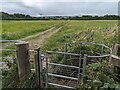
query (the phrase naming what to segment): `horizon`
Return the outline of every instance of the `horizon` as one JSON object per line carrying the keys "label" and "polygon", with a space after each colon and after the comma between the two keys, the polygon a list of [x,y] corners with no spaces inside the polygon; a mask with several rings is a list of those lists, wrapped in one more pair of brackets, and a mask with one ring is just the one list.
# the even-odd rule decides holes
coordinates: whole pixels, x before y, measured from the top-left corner
{"label": "horizon", "polygon": [[[118,2],[99,2],[101,0],[96,0],[97,2],[90,2],[93,0],[89,0],[89,2],[77,2],[79,1],[73,2],[67,2],[69,1],[63,2],[49,2],[48,0],[42,1],[44,0],[40,0],[40,2],[32,0],[22,0],[18,2],[14,0],[11,1],[11,2],[7,0],[3,0],[5,1],[0,2],[1,3],[1,7],[0,12],[6,12],[10,14],[19,13],[32,16],[34,17],[49,16],[76,16],[89,15],[96,16],[113,15],[119,15],[118,10],[119,12]],[[109,1],[114,1],[112,0],[106,0]],[[115,0],[117,1],[119,0]]]}
{"label": "horizon", "polygon": [[[38,16],[41,17],[57,17],[55,16],[62,17],[76,17],[76,15],[70,15],[72,16],[68,15],[70,16],[66,15],[68,16],[63,15],[59,16],[61,15],[57,16],[59,15],[45,15],[47,16],[43,15],[45,16]],[[108,15],[108,16],[112,16],[115,14],[107,14],[99,16],[100,15],[91,15],[85,14],[87,15],[81,15],[77,17],[88,16],[96,17],[94,16],[96,16],[100,17]],[[17,14],[28,15],[32,17],[36,17],[37,16],[32,16],[28,14],[22,13],[10,13],[4,12],[3,11],[1,12],[0,12],[1,14],[3,12],[3,13],[8,13],[6,14],[12,15]],[[120,15],[115,15],[116,16],[120,16]]]}

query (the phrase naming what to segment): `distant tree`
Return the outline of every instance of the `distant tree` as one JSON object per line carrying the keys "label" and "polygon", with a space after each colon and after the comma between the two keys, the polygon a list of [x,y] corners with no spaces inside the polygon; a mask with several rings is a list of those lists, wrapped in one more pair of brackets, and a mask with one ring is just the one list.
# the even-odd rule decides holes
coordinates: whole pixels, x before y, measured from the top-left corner
{"label": "distant tree", "polygon": [[47,17],[49,16],[39,17],[33,17],[29,15],[21,14],[20,13],[10,14],[4,12],[0,12],[0,19],[3,20],[120,20],[120,16],[116,15],[111,15],[97,16],[86,15],[80,16],[51,16]]}

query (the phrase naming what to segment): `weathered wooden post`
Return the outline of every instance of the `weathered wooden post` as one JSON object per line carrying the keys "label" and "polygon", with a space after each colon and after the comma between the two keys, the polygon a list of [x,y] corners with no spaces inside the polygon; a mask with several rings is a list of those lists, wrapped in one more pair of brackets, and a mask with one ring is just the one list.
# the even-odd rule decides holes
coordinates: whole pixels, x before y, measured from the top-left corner
{"label": "weathered wooden post", "polygon": [[120,79],[120,44],[115,44],[112,48],[112,54],[110,58],[110,62],[113,66],[117,68],[117,80],[120,81],[119,77]]}
{"label": "weathered wooden post", "polygon": [[42,88],[43,87],[42,76],[42,62],[41,55],[42,53],[39,48],[38,49],[34,49],[34,53],[35,63],[35,73],[36,75],[38,88]]}
{"label": "weathered wooden post", "polygon": [[39,49],[34,49],[34,54],[35,64],[35,68],[36,80],[38,81],[36,81],[39,88],[39,77],[38,66],[39,54]]}
{"label": "weathered wooden post", "polygon": [[30,72],[30,68],[29,55],[29,43],[27,42],[18,42],[20,43],[16,43],[17,59],[18,69],[18,71],[20,80],[25,78],[25,76],[27,76]]}
{"label": "weathered wooden post", "polygon": [[34,49],[34,55],[35,63],[34,61],[35,67],[35,74],[38,75],[38,62],[39,56],[38,58],[39,50],[38,49]]}
{"label": "weathered wooden post", "polygon": [[120,45],[119,44],[115,44],[114,46],[113,44],[112,50],[112,54],[110,58],[110,63],[114,65],[115,66],[119,67],[120,69],[120,56],[118,55],[120,52]]}
{"label": "weathered wooden post", "polygon": [[119,44],[118,46],[118,44],[114,44],[112,47],[112,53],[113,55],[117,55],[118,49]]}

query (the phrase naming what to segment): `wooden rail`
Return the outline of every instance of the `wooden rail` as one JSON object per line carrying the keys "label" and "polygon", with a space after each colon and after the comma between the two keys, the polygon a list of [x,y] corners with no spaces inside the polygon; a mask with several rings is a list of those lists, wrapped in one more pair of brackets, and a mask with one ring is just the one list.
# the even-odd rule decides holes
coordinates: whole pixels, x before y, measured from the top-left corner
{"label": "wooden rail", "polygon": [[120,53],[120,45],[119,44],[115,44],[114,46],[113,44],[112,50],[112,54],[110,58],[110,63],[114,65],[115,66],[119,67],[120,69],[120,56],[117,54]]}
{"label": "wooden rail", "polygon": [[120,58],[118,56],[112,55],[111,56],[111,63],[115,66],[119,67],[120,69]]}

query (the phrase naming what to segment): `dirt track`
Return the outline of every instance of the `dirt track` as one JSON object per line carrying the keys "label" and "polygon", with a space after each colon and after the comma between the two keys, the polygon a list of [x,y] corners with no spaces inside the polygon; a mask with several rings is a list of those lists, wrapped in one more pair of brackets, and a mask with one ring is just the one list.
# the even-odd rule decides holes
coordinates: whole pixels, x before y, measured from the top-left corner
{"label": "dirt track", "polygon": [[[28,39],[28,40],[25,41],[28,41],[29,42],[29,47],[30,49],[34,49],[39,47],[42,47],[46,43],[46,39],[53,35],[54,33],[58,32],[61,29],[61,27],[58,28],[52,27],[52,28],[44,31],[33,36],[29,36],[29,37],[25,38]],[[36,38],[33,38],[33,39],[28,39],[29,38],[37,36]],[[25,39],[24,40],[25,40]]]}

